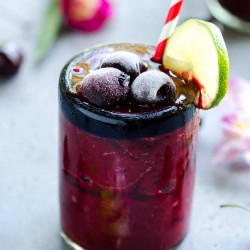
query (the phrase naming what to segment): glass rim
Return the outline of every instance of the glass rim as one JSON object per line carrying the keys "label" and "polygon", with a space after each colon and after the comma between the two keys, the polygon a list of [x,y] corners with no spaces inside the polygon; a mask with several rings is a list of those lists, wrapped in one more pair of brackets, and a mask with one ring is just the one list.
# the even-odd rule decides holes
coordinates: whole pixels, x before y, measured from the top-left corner
{"label": "glass rim", "polygon": [[115,45],[122,46],[142,46],[146,48],[154,49],[154,46],[131,43],[116,43],[114,44],[108,44],[100,45],[87,49],[73,57],[64,67],[60,75],[59,88],[60,109],[66,118],[79,128],[92,134],[99,136],[113,138],[131,139],[136,138],[156,136],[173,131],[186,125],[197,113],[196,107],[192,104],[184,106],[168,106],[159,110],[143,113],[128,114],[109,111],[86,102],[82,101],[72,94],[69,93],[70,68],[80,61],[85,53],[91,50]]}

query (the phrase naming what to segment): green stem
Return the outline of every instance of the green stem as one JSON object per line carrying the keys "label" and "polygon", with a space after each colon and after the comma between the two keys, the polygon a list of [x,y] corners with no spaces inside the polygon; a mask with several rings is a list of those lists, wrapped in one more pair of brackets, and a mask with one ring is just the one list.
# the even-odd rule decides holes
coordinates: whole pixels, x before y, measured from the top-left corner
{"label": "green stem", "polygon": [[244,210],[250,212],[250,208],[249,207],[241,206],[243,205],[231,204],[227,204],[219,206],[222,208],[228,208],[226,207],[233,208],[239,208]]}

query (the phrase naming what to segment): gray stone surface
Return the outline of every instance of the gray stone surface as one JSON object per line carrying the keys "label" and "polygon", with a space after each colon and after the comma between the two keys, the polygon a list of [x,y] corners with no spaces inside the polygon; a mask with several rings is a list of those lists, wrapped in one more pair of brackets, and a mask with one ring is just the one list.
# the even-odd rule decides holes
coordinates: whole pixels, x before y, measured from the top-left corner
{"label": "gray stone surface", "polygon": [[[0,224],[0,250],[61,250],[59,234],[58,181],[58,119],[57,88],[58,76],[63,65],[71,56],[83,49],[98,43],[126,41],[131,41],[152,44],[156,44],[168,6],[168,1],[164,0],[153,1],[149,0],[113,0],[116,12],[112,21],[101,32],[93,34],[82,34],[75,32],[61,36],[46,60],[39,64],[34,64],[34,51],[38,30],[42,15],[48,1],[16,0],[0,1],[0,36],[1,42],[7,40],[17,40],[21,45],[25,53],[25,62],[19,74],[13,79],[6,81],[0,80]],[[196,184],[190,233],[180,248],[184,250],[250,250],[250,215],[244,211],[235,209],[219,209],[220,204],[236,202],[249,205],[250,181],[250,171],[236,172],[222,166],[218,167],[213,166],[211,161],[212,149],[221,136],[218,121],[218,109],[204,112],[205,123],[200,135]],[[225,37],[231,59],[231,75],[239,75],[250,79],[249,61],[250,37],[226,30]],[[184,6],[181,17],[181,21],[190,18],[205,18],[209,16],[204,1],[198,0],[186,0]],[[30,24],[25,28],[19,19],[27,20]]]}

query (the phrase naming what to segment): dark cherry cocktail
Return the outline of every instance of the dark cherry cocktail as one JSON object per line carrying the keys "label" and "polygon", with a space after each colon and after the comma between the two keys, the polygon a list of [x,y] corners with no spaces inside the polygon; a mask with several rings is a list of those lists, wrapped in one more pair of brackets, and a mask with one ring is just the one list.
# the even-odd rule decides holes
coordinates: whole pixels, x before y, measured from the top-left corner
{"label": "dark cherry cocktail", "polygon": [[243,33],[250,34],[250,1],[248,0],[206,0],[207,2],[208,7],[212,15],[223,24],[227,26]]}
{"label": "dark cherry cocktail", "polygon": [[[197,136],[199,123],[199,115],[197,110],[190,102],[193,98],[193,86],[178,78],[172,73],[162,69],[161,65],[154,63],[150,60],[154,51],[153,47],[143,45],[123,44],[106,45],[87,50],[73,58],[64,68],[61,75],[59,87],[60,97],[60,200],[62,236],[66,243],[74,249],[101,250],[167,250],[181,242],[187,232],[189,221],[194,181]],[[118,51],[131,52],[135,55],[122,55],[119,59],[108,56]]]}
{"label": "dark cherry cocktail", "polygon": [[244,20],[250,22],[250,1],[248,0],[218,0],[221,5],[231,13]]}

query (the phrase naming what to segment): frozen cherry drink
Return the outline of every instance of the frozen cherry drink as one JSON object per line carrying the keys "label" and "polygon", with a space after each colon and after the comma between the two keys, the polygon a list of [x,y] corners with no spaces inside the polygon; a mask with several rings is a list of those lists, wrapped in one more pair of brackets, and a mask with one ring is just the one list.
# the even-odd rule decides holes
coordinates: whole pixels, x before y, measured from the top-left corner
{"label": "frozen cherry drink", "polygon": [[218,0],[219,3],[231,13],[246,21],[250,22],[250,2],[247,0]]}
{"label": "frozen cherry drink", "polygon": [[192,83],[186,84],[185,80],[179,78],[172,72],[165,69],[161,65],[151,61],[154,51],[153,47],[144,45],[128,44],[114,44],[101,46],[86,50],[73,58],[64,68],[61,73],[59,86],[60,116],[60,198],[62,238],[71,249],[102,250],[167,250],[179,244],[187,233],[193,192],[195,169],[196,147],[199,122],[199,113],[192,103],[196,87]]}

